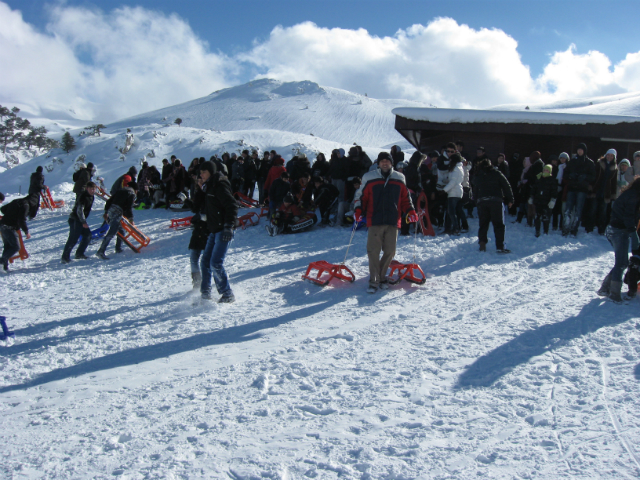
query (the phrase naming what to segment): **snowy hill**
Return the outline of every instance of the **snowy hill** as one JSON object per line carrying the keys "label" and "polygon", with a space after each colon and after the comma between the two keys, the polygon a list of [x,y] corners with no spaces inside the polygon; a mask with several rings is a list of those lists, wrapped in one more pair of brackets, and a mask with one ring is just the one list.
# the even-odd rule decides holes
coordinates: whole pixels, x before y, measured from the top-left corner
{"label": "snowy hill", "polygon": [[[84,162],[92,161],[97,167],[97,175],[103,177],[108,185],[133,165],[139,166],[143,160],[160,167],[162,159],[174,154],[188,165],[194,157],[210,157],[213,153],[234,152],[255,148],[261,151],[275,149],[287,160],[299,152],[304,152],[313,160],[317,152],[323,152],[328,156],[333,149],[342,147],[346,150],[355,143],[361,145],[372,157],[396,144],[408,149],[412,147],[394,129],[395,116],[391,112],[393,108],[404,106],[417,107],[426,106],[417,102],[402,100],[378,100],[338,89],[323,87],[308,81],[286,83],[265,79],[220,91],[200,99],[109,124],[99,137],[77,137],[77,148],[68,154],[56,149],[27,163],[0,174],[0,191],[11,193],[24,192],[30,175],[39,164],[45,167],[46,182],[54,191],[70,180],[77,160],[83,155]],[[135,141],[133,148],[124,156],[119,150],[124,145],[127,128],[133,133]],[[180,127],[172,122],[179,117],[184,121]],[[76,129],[71,131],[76,136],[82,129]]]}

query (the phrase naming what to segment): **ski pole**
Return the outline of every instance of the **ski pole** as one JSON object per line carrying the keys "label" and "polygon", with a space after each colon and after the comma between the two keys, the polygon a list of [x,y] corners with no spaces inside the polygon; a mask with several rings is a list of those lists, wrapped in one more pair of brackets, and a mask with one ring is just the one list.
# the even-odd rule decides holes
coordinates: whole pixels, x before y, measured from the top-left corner
{"label": "ski pole", "polygon": [[345,256],[344,261],[343,259],[342,265],[344,265],[346,261],[349,250],[356,230],[357,224],[357,223],[354,218],[354,224],[352,228],[352,231],[348,246]]}

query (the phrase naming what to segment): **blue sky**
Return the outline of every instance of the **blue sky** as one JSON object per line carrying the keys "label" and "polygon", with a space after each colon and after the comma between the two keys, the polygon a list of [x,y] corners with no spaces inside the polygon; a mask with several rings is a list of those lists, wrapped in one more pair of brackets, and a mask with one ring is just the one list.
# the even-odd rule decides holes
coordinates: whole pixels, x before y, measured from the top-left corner
{"label": "blue sky", "polygon": [[[261,75],[286,81],[311,80],[321,84],[387,98],[409,98],[440,106],[479,107],[524,101],[552,101],[571,97],[622,93],[640,89],[640,36],[637,25],[640,1],[545,0],[529,1],[499,0],[473,1],[357,0],[294,1],[288,0],[185,1],[165,0],[129,2],[106,0],[98,2],[83,1],[46,2],[35,0],[0,0],[13,14],[0,21],[0,30],[15,29],[25,38],[38,34],[31,51],[16,39],[0,38],[0,61],[24,72],[15,81],[0,73],[0,103],[15,102],[33,109],[59,108],[61,103],[69,103],[84,117],[128,115],[205,95],[216,89],[239,84]],[[39,85],[33,77],[58,56],[63,59],[57,77]],[[138,89],[135,99],[115,108],[123,94]],[[453,21],[436,21],[440,16]],[[451,72],[458,72],[452,83]]]}

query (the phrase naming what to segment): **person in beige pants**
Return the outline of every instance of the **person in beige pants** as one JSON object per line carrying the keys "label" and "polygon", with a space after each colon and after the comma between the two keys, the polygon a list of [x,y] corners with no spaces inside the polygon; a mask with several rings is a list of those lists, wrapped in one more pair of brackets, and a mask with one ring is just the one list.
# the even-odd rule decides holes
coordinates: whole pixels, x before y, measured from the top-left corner
{"label": "person in beige pants", "polygon": [[395,254],[397,239],[403,213],[406,212],[408,222],[416,222],[418,218],[414,209],[405,181],[404,175],[393,170],[391,157],[389,153],[381,152],[378,157],[378,168],[363,175],[362,183],[355,195],[354,202],[356,223],[366,216],[368,231],[367,254],[368,252],[370,277],[367,292],[374,293],[379,289],[387,289],[389,285],[386,275],[389,266]]}

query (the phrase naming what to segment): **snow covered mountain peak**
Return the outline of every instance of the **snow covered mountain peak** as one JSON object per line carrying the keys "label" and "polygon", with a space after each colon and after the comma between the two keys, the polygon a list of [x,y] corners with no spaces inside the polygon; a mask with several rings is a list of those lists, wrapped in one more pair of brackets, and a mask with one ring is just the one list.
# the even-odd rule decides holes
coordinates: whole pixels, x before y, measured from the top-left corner
{"label": "snow covered mountain peak", "polygon": [[280,98],[293,97],[305,95],[321,94],[327,92],[316,83],[311,81],[283,82],[277,80],[266,78],[251,81],[245,84],[217,91],[209,95],[209,99],[232,99],[256,102],[268,101]]}

